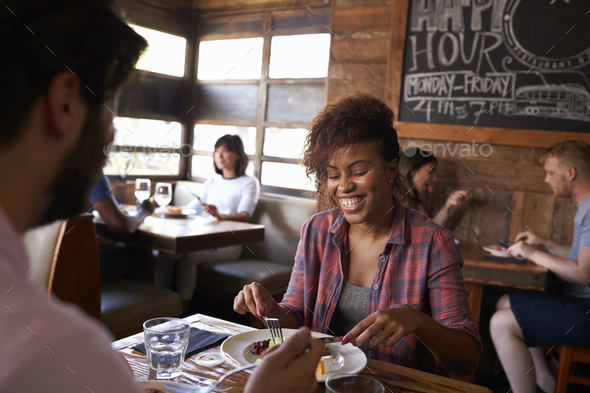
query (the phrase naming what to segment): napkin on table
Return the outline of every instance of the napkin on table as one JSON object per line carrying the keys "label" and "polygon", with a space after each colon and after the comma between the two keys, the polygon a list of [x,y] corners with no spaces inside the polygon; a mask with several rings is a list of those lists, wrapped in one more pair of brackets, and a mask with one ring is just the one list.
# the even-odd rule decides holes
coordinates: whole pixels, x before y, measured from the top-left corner
{"label": "napkin on table", "polygon": [[[215,346],[226,339],[228,336],[214,333],[193,327],[191,327],[189,341],[185,357],[186,358]],[[131,348],[144,354],[146,353],[145,348],[145,344],[141,343]]]}

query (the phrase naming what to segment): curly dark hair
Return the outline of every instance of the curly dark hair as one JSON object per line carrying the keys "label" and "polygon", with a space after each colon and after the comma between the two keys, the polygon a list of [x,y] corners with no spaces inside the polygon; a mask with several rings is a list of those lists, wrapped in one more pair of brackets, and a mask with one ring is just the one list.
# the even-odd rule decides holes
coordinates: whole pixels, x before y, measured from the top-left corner
{"label": "curly dark hair", "polygon": [[[327,196],[327,166],[332,155],[338,149],[357,143],[373,143],[384,162],[389,162],[400,157],[400,147],[397,137],[397,133],[393,127],[394,115],[391,109],[382,101],[368,94],[360,92],[352,92],[333,101],[320,111],[308,126],[308,131],[301,160],[301,164],[305,167],[308,178],[315,178],[316,194],[325,200]],[[392,187],[393,194],[400,198],[403,188],[404,180],[398,172]]]}

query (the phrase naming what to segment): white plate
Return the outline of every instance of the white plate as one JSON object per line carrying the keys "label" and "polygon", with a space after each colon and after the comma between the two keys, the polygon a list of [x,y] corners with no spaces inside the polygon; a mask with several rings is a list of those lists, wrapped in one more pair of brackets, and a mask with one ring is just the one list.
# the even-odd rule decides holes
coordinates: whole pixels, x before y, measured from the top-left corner
{"label": "white plate", "polygon": [[492,255],[502,257],[514,257],[509,252],[503,251],[494,250],[493,247],[499,247],[501,246],[490,245],[489,246],[485,246],[482,248],[486,251],[491,253]]}
{"label": "white plate", "polygon": [[[189,215],[193,215],[197,213],[195,209],[185,208],[183,208],[181,212],[169,212],[164,209],[164,216],[167,218],[185,218]],[[162,212],[162,208],[156,208],[154,214],[154,215],[159,216],[160,216]]]}
{"label": "white plate", "polygon": [[139,385],[140,389],[158,389],[162,390],[165,385],[170,384],[185,387],[199,388],[197,386],[180,383],[168,381],[141,381],[136,383]]}
{"label": "white plate", "polygon": [[[257,330],[235,335],[225,340],[222,344],[220,350],[223,355],[228,362],[235,366],[240,366],[252,363],[256,360],[257,356],[253,355],[246,358],[245,355],[254,342],[259,341],[266,340],[270,338],[268,330]],[[365,367],[367,363],[366,355],[358,348],[349,343],[343,346],[339,343],[330,344],[330,348],[333,356],[341,358],[332,365],[336,369],[331,373],[316,376],[319,383],[323,382],[330,376],[336,374],[355,374],[361,372]],[[290,337],[298,331],[295,329],[282,329],[284,338]],[[330,337],[330,335],[314,332],[312,332],[312,337],[319,338]]]}

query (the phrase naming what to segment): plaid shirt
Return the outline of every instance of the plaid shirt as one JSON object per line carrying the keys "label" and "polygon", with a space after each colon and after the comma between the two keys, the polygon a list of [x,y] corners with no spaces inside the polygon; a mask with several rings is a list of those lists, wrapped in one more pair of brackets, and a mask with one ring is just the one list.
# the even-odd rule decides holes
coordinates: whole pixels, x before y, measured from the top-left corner
{"label": "plaid shirt", "polygon": [[[482,342],[471,316],[461,274],[462,258],[449,231],[413,210],[406,208],[396,199],[396,207],[388,241],[378,260],[378,272],[372,284],[367,316],[381,309],[406,307],[422,311],[446,327],[463,331],[474,339],[481,354]],[[329,333],[329,326],[340,296],[343,280],[342,259],[348,249],[348,233],[349,225],[338,208],[313,215],[302,227],[300,240],[288,289],[281,304],[294,313],[300,324],[310,327],[313,331]],[[439,364],[423,343],[413,334],[408,334],[392,347],[367,345],[366,351],[368,357],[459,379],[462,375]]]}

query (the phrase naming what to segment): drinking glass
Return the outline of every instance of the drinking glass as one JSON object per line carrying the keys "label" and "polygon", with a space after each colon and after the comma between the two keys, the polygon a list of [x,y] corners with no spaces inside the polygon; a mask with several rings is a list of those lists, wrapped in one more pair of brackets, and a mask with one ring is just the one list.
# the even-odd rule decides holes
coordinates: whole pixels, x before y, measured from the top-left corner
{"label": "drinking glass", "polygon": [[135,196],[137,200],[140,204],[141,203],[149,198],[151,194],[151,183],[150,179],[146,179],[138,178],[135,182]]}
{"label": "drinking glass", "polygon": [[172,185],[169,183],[157,183],[155,189],[155,200],[161,208],[161,213],[164,217],[164,211],[166,206],[171,203],[172,197]]}
{"label": "drinking glass", "polygon": [[327,392],[332,393],[385,393],[385,388],[383,384],[377,380],[364,375],[348,374],[338,374],[331,376],[327,379],[325,384]]}
{"label": "drinking glass", "polygon": [[149,374],[157,379],[169,379],[177,377],[181,374],[190,334],[190,325],[187,321],[176,318],[155,318],[147,321],[143,324],[145,345]]}

